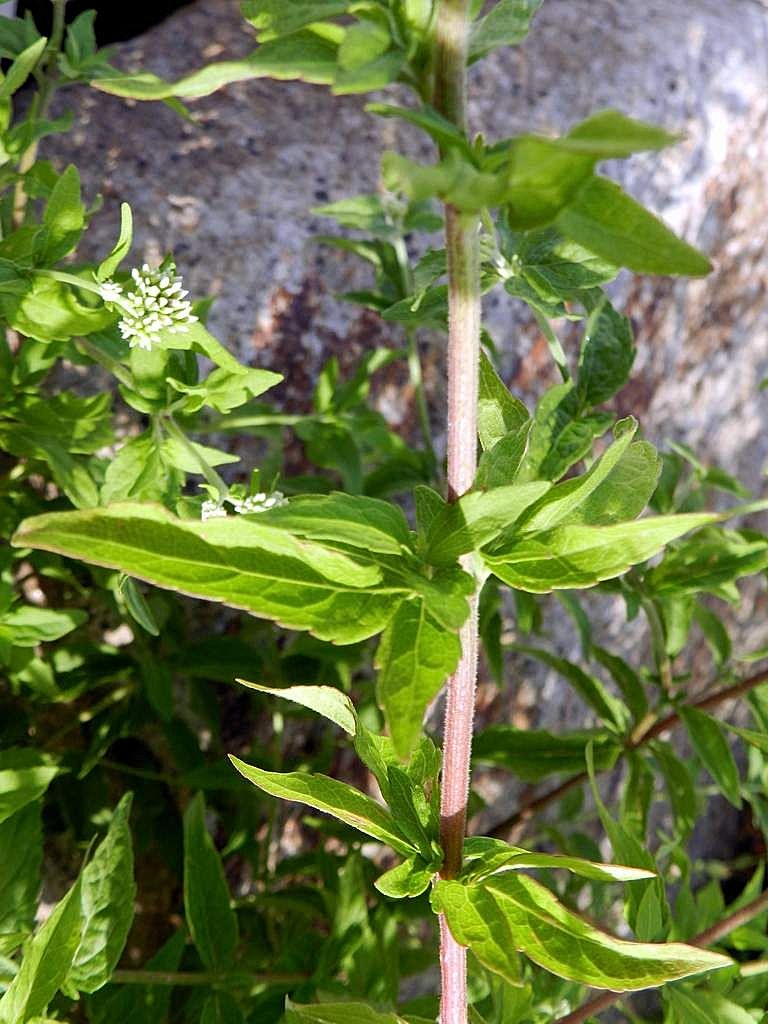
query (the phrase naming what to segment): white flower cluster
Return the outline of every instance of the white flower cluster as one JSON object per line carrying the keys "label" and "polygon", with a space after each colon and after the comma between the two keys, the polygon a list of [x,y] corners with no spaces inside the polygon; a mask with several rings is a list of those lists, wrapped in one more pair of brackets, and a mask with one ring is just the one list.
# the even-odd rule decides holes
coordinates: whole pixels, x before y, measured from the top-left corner
{"label": "white flower cluster", "polygon": [[240,514],[250,514],[263,512],[273,508],[280,507],[288,504],[287,500],[281,491],[275,491],[268,494],[261,492],[241,499],[227,496],[220,503],[212,499],[204,501],[201,510],[201,517],[203,521],[216,518],[222,518],[227,516],[227,512],[224,506],[224,502],[231,504],[235,513]]}
{"label": "white flower cluster", "polygon": [[175,265],[171,263],[153,271],[146,262],[141,269],[132,269],[134,289],[126,293],[120,285],[112,281],[106,281],[99,287],[102,300],[119,306],[122,316],[118,325],[123,338],[129,342],[130,347],[139,347],[148,351],[161,340],[161,332],[185,333],[198,318],[193,314],[191,304],[186,298],[188,292],[182,288],[182,278],[175,274]]}

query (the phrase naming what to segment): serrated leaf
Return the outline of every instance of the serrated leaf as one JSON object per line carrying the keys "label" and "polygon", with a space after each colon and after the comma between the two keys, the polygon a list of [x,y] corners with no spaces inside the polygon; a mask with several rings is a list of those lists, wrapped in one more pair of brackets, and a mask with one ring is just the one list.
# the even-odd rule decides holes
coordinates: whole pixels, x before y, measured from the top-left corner
{"label": "serrated leaf", "polygon": [[82,926],[80,880],[78,880],[57,905],[26,946],[24,956],[18,972],[0,1000],[0,1024],[22,1024],[43,1013],[64,982],[80,941]]}
{"label": "serrated leaf", "polygon": [[711,266],[706,257],[697,250],[680,239],[657,218],[625,193],[617,184],[599,176],[592,176],[558,216],[557,225],[564,234],[614,264],[641,273],[672,275],[701,276],[710,272]]}
{"label": "serrated leaf", "polygon": [[720,724],[704,712],[689,706],[681,705],[678,710],[681,720],[685,726],[695,751],[725,797],[737,808],[741,807],[740,779],[738,769],[729,745],[724,736]]}
{"label": "serrated leaf", "polygon": [[633,565],[643,562],[659,552],[666,544],[687,532],[712,522],[716,517],[703,513],[664,517],[651,517],[631,522],[598,527],[578,525],[567,525],[522,538],[490,553],[483,552],[483,559],[490,570],[508,585],[534,593],[547,593],[554,589],[580,589],[620,575]]}
{"label": "serrated leaf", "polygon": [[236,915],[230,905],[230,895],[219,855],[207,830],[205,820],[205,804],[202,794],[198,793],[190,802],[184,814],[184,903],[186,919],[195,945],[203,963],[210,969],[222,969],[230,965],[238,942],[238,924]]}
{"label": "serrated leaf", "polygon": [[356,560],[344,553],[244,517],[211,520],[204,523],[178,519],[158,506],[127,503],[83,512],[57,513],[26,520],[17,531],[14,544],[47,550],[119,570],[158,586],[237,607],[296,629],[307,629],[322,639],[351,643],[381,631],[408,591],[402,583],[382,580],[382,571],[366,559]]}
{"label": "serrated leaf", "polygon": [[357,714],[349,697],[338,689],[326,686],[309,686],[271,687],[237,678],[238,683],[256,691],[279,697],[312,710],[337,725],[353,738],[357,733]]}
{"label": "serrated leaf", "polygon": [[[563,906],[549,890],[529,876],[510,872],[492,877],[478,884],[463,885],[459,882],[439,881],[435,890],[435,899],[457,941],[469,946],[486,967],[514,981],[515,975],[506,964],[514,963],[513,950],[522,952],[540,966],[560,977],[617,992],[655,987],[676,979],[731,965],[732,961],[715,953],[678,943],[655,944],[627,942],[602,932]],[[494,942],[493,956],[488,956],[488,942]]]}
{"label": "serrated leaf", "polygon": [[285,773],[265,771],[230,755],[230,759],[237,770],[250,782],[265,792],[282,799],[302,803],[335,817],[354,828],[408,856],[417,851],[401,836],[390,813],[378,803],[356,789],[342,782],[323,775],[294,772]]}
{"label": "serrated leaf", "polygon": [[520,778],[533,782],[557,773],[576,773],[585,771],[585,753],[589,743],[593,745],[596,763],[599,770],[609,769],[614,764],[620,751],[620,745],[615,736],[605,731],[581,730],[557,735],[546,730],[522,730],[506,725],[489,726],[477,734],[473,744],[473,759],[480,763],[490,763],[506,769]]}
{"label": "serrated leaf", "polygon": [[424,600],[404,601],[383,633],[376,657],[379,672],[377,680],[377,699],[384,712],[395,749],[401,757],[406,757],[412,750],[420,734],[425,711],[457,664],[461,653],[458,637],[439,625],[430,614]]}
{"label": "serrated leaf", "polygon": [[130,793],[125,795],[114,811],[108,832],[82,873],[81,882],[82,927],[81,938],[66,979],[66,990],[93,993],[107,983],[122,954],[134,914],[134,900],[136,889],[133,876],[133,858],[131,834],[128,820],[132,798]]}

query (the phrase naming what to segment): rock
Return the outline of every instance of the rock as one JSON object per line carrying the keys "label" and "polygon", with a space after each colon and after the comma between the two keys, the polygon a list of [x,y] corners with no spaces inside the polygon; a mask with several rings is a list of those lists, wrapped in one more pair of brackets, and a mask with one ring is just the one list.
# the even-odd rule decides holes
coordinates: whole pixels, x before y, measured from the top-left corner
{"label": "rock", "polygon": [[[497,53],[473,72],[471,86],[471,125],[492,138],[532,129],[555,133],[608,104],[683,133],[682,143],[660,155],[639,156],[612,169],[629,191],[712,255],[716,271],[703,282],[624,276],[615,291],[637,330],[638,359],[632,380],[615,402],[620,413],[635,412],[652,441],[681,441],[757,489],[768,455],[764,397],[757,384],[768,375],[768,255],[764,230],[768,215],[768,93],[764,87],[768,9],[758,0],[691,0],[684,4],[650,0],[638,8],[606,0],[546,0],[524,47]],[[335,98],[326,90],[297,83],[255,82],[238,84],[193,104],[193,120],[187,122],[163,105],[134,104],[77,87],[62,98],[75,108],[77,128],[71,135],[48,141],[46,152],[58,162],[76,161],[90,196],[102,191],[106,203],[89,230],[84,255],[102,255],[112,246],[122,199],[133,205],[139,261],[172,250],[194,294],[216,296],[211,328],[243,360],[281,370],[287,377],[280,399],[291,409],[304,409],[319,368],[332,353],[348,367],[370,345],[397,343],[395,330],[334,299],[334,292],[366,284],[366,272],[352,258],[317,245],[312,236],[330,227],[310,213],[311,206],[377,188],[379,152],[404,145],[410,152],[426,152],[410,130],[365,114],[363,97]],[[254,43],[231,0],[200,0],[135,42],[121,46],[116,63],[174,77],[209,60],[243,56]],[[487,301],[486,322],[501,351],[507,380],[530,403],[554,379],[546,347],[535,326],[503,292]],[[537,701],[506,704],[507,719],[559,727],[583,721],[583,704],[551,673],[532,674],[526,662],[526,677],[536,680]],[[767,641],[765,595],[751,593],[741,613],[745,636],[754,648]],[[444,375],[441,342],[430,342],[426,354],[438,436]],[[640,637],[614,612],[601,612],[604,633],[628,650]],[[410,420],[408,394],[388,406],[406,429]],[[575,654],[570,628],[563,647]]]}

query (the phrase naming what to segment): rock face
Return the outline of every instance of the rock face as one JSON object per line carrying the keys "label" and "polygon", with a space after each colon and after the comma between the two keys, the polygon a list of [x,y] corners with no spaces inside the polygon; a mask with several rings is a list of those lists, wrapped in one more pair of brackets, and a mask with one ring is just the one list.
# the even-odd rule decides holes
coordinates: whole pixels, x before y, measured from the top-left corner
{"label": "rock face", "polygon": [[[684,133],[683,143],[659,156],[637,157],[616,169],[626,188],[714,258],[716,270],[707,280],[693,283],[646,278],[619,281],[619,302],[635,323],[639,353],[633,379],[617,400],[621,412],[635,412],[652,441],[680,440],[756,487],[768,458],[765,401],[757,386],[768,373],[768,252],[764,235],[768,213],[768,91],[766,87],[767,8],[758,0],[691,0],[684,4],[653,0],[635,7],[612,0],[546,0],[527,43],[519,50],[498,52],[474,72],[471,88],[471,124],[493,138],[528,129],[557,132],[607,104]],[[376,188],[380,151],[400,145],[417,152],[419,143],[406,128],[365,115],[363,98],[334,98],[325,90],[300,84],[260,81],[233,86],[195,104],[192,123],[162,105],[135,105],[82,89],[64,97],[76,110],[78,128],[72,135],[49,143],[47,154],[60,161],[77,160],[90,195],[103,192],[106,203],[87,236],[94,254],[106,253],[115,235],[120,200],[132,203],[139,251],[150,258],[171,249],[195,295],[215,294],[212,328],[245,361],[277,368],[286,375],[283,402],[302,408],[321,364],[334,352],[348,365],[363,350],[392,336],[389,328],[334,299],[333,292],[365,284],[364,272],[346,256],[316,246],[311,236],[329,228],[307,212],[313,205]],[[199,0],[138,41],[121,47],[118,64],[144,67],[170,78],[210,60],[244,55],[253,43],[231,0]],[[553,380],[546,347],[533,324],[501,293],[487,302],[486,322],[503,355],[507,378],[523,397],[531,399]],[[582,713],[579,701],[547,678],[543,699],[522,691],[518,708],[526,722],[573,725]],[[439,410],[443,376],[441,347],[435,344],[426,352],[432,396]],[[756,618],[750,641],[766,642],[765,601],[761,597],[748,609]],[[410,397],[402,392],[393,413],[406,422]]]}

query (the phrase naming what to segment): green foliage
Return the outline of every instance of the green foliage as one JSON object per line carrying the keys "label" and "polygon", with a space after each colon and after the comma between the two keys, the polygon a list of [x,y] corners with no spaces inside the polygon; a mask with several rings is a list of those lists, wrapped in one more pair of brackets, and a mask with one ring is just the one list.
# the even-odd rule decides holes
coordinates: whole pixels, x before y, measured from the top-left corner
{"label": "green foliage", "polygon": [[[471,137],[437,109],[438,4],[428,0],[248,0],[242,6],[257,46],[248,57],[212,63],[170,83],[146,71],[121,71],[97,45],[92,11],[42,37],[30,19],[0,18],[0,193],[0,384],[0,517],[5,545],[0,559],[0,1024],[38,1024],[71,1019],[96,1024],[425,1024],[439,1015],[431,980],[439,912],[470,956],[471,1024],[541,1024],[578,1007],[588,986],[621,992],[661,985],[667,1024],[748,1024],[765,1006],[765,922],[759,869],[729,905],[717,878],[738,882],[740,866],[692,861],[688,841],[713,791],[767,829],[768,702],[760,673],[742,683],[747,661],[730,632],[743,581],[764,586],[768,541],[753,516],[766,508],[737,479],[678,444],[659,454],[633,418],[617,419],[636,354],[631,325],[604,291],[623,267],[643,273],[705,275],[710,262],[599,172],[601,163],[671,146],[675,134],[606,109],[555,138],[526,133],[497,141]],[[240,363],[206,328],[209,300],[187,303],[173,260],[130,272],[134,217],[122,202],[111,251],[85,262],[83,240],[99,205],[83,191],[78,170],[38,159],[38,146],[72,122],[45,114],[51,95],[76,83],[137,100],[193,101],[229,83],[267,77],[326,85],[337,94],[369,92],[396,83],[412,92],[405,104],[368,103],[370,115],[398,119],[438,150],[433,164],[385,155],[382,192],[333,200],[314,211],[339,227],[317,241],[367,265],[370,285],[341,297],[403,332],[402,347],[368,349],[353,367],[341,355],[324,365],[306,410],[285,412],[278,373]],[[469,490],[446,501],[419,356],[448,323],[453,261],[434,235],[444,227],[439,201],[479,226],[481,293],[502,289],[534,319],[553,358],[553,383],[528,408],[504,384],[487,331],[478,368],[478,470]],[[519,846],[475,834],[465,841],[462,870],[444,879],[440,816],[441,752],[430,736],[441,690],[461,658],[460,634],[477,593],[488,682],[472,753],[476,768],[537,786],[493,834],[530,830]],[[582,729],[522,728],[524,705],[500,720],[506,685],[537,662],[584,705]],[[534,32],[539,0],[473,2],[468,63]],[[406,374],[420,435],[398,436],[371,398],[377,374]],[[745,906],[751,919],[717,941],[725,956],[698,947],[696,936]],[[724,701],[749,690],[748,719],[722,722]],[[574,645],[551,609],[560,604],[576,631]],[[682,759],[673,729],[685,729],[694,757]],[[598,775],[612,770],[620,781],[608,798]],[[602,863],[598,842],[605,836],[618,863]],[[404,981],[426,994],[403,1006]],[[25,82],[36,90],[29,104],[16,101]],[[724,494],[745,502],[722,513]]]}

